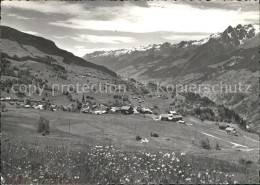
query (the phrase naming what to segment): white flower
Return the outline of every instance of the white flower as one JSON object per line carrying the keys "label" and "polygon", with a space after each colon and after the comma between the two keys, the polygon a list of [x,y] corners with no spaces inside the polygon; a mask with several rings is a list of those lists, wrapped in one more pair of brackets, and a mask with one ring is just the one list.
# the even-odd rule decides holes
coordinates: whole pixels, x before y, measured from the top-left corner
{"label": "white flower", "polygon": [[164,157],[168,157],[169,159],[170,155],[171,154],[167,153],[162,156]]}
{"label": "white flower", "polygon": [[4,178],[1,176],[1,184],[4,184],[5,182]]}

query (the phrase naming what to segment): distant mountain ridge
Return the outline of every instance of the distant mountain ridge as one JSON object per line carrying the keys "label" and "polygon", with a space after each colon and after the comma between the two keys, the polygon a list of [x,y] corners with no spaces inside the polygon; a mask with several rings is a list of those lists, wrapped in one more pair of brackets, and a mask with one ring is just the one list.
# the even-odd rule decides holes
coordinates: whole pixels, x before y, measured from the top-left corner
{"label": "distant mountain ridge", "polygon": [[61,49],[57,47],[53,41],[40,37],[21,32],[17,30],[10,27],[5,26],[1,26],[1,39],[7,39],[11,41],[15,41],[21,45],[28,45],[34,47],[43,52],[50,55],[51,55],[59,56],[65,59],[62,61],[68,64],[73,64],[85,67],[88,67],[99,70],[110,75],[115,76],[116,76],[116,73],[103,66],[89,62],[81,58],[76,56],[69,52]]}
{"label": "distant mountain ridge", "polygon": [[191,46],[198,46],[202,45],[206,43],[210,40],[218,40],[222,38],[222,41],[229,44],[232,43],[233,45],[237,45],[241,44],[244,40],[249,39],[253,37],[259,33],[259,25],[255,24],[251,24],[242,26],[241,24],[240,24],[235,27],[229,26],[224,32],[211,34],[210,36],[200,40],[182,41],[176,44],[171,44],[167,42],[166,43],[149,45],[150,46],[143,46],[130,48],[114,50],[102,51],[97,51],[85,55],[86,57],[92,55],[98,57],[98,55],[102,56],[109,55],[114,55],[118,56],[124,54],[129,54],[136,51],[145,51],[150,49],[159,50],[159,49],[164,47],[167,45],[168,47],[183,48]]}
{"label": "distant mountain ridge", "polygon": [[[206,38],[196,41],[185,41],[175,44],[168,43],[158,44],[136,48],[125,49],[109,51],[99,51],[85,55],[83,59],[105,66],[121,75],[139,80],[158,82],[163,82],[173,84],[217,84],[221,82],[232,85],[237,83],[250,84],[253,89],[257,89],[259,81],[258,77],[259,61],[259,25],[255,24],[243,25],[238,24],[235,28],[230,26],[222,32],[213,34]],[[213,94],[204,94],[216,102],[224,104],[232,108],[241,115],[245,116],[248,121],[254,125],[253,127],[260,130],[259,122],[260,120],[258,102],[258,92],[254,90],[249,94],[245,94],[243,99],[235,98],[241,96],[238,94],[219,95]],[[233,101],[233,99],[239,99],[239,102]]]}
{"label": "distant mountain ridge", "polygon": [[[242,26],[240,23],[237,27],[229,27],[221,33],[215,33],[206,38],[199,40],[185,41],[175,44],[168,43],[158,44],[134,48],[106,51],[97,51],[92,53],[86,54],[83,58],[89,61],[91,61],[97,64],[103,65],[120,74],[140,79],[156,79],[175,78],[182,73],[189,72],[185,70],[193,70],[197,66],[202,67],[209,64],[210,66],[210,59],[238,48],[243,48],[243,45],[250,45],[249,41],[254,42],[253,38],[259,35],[259,25],[253,25],[251,24]],[[168,68],[173,73],[164,70],[164,69]],[[190,63],[190,66],[183,66]],[[258,46],[255,42],[254,47]]]}

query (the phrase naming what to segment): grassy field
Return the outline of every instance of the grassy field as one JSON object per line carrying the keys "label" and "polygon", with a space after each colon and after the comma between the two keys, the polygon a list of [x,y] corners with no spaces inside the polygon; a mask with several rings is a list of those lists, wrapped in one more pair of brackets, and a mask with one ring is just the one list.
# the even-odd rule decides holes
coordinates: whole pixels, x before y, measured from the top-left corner
{"label": "grassy field", "polygon": [[[190,165],[193,172],[188,173],[198,175],[199,171],[204,175],[207,168],[211,173],[215,170],[223,173],[231,179],[222,180],[231,183],[235,180],[244,184],[250,177],[250,182],[257,182],[258,174],[257,168],[259,143],[257,135],[249,134],[239,129],[239,136],[235,136],[229,135],[222,131],[212,122],[204,122],[192,117],[186,117],[185,119],[190,126],[183,125],[172,122],[160,121],[154,121],[150,116],[140,115],[130,115],[112,114],[96,115],[79,113],[42,111],[31,109],[9,109],[9,111],[2,113],[2,140],[10,139],[2,144],[8,153],[16,151],[21,144],[27,150],[33,150],[32,155],[39,155],[42,159],[48,156],[48,152],[56,153],[62,150],[64,155],[69,155],[71,161],[77,165],[82,165],[81,162],[76,160],[74,155],[79,151],[84,152],[88,152],[97,146],[109,146],[113,145],[119,152],[129,157],[133,155],[144,157],[142,152],[161,155],[174,152],[177,156],[184,152],[187,157],[181,161],[186,165]],[[42,136],[36,133],[37,127],[37,122],[40,116],[42,116],[50,120],[50,135]],[[151,172],[150,180],[158,183],[167,179],[174,183],[176,181],[189,183],[183,179],[175,178],[166,175],[164,180],[157,178],[153,179]],[[211,151],[204,149],[200,146],[200,140],[208,138],[212,147]],[[7,178],[7,172],[14,170],[15,166],[10,166],[3,164],[3,175]],[[87,180],[83,177],[84,172],[82,171],[78,182],[93,182],[94,175]],[[138,135],[149,140],[146,144],[136,141],[136,135]],[[123,170],[125,174],[117,175],[116,182],[121,182],[123,176],[131,174]],[[88,158],[86,164],[98,167],[98,161],[91,161],[91,165]],[[101,178],[99,182],[107,182],[108,176],[107,172],[101,172],[107,174],[105,179]],[[159,137],[150,137],[151,132],[159,134]],[[16,161],[18,156],[14,155],[10,155],[12,160]],[[253,163],[243,165],[241,161],[250,161]],[[217,142],[221,150],[213,149]],[[98,158],[98,160],[104,160],[103,152]],[[127,164],[123,163],[120,169],[125,169]],[[145,182],[146,177],[142,175],[141,182]],[[144,166],[135,167],[142,171]],[[134,182],[138,177],[134,177],[130,182]],[[202,181],[193,179],[194,181],[203,183]],[[52,173],[60,173],[61,171],[54,171]],[[8,159],[7,155],[3,160],[4,161]],[[48,167],[47,161],[43,162]],[[35,179],[39,174],[34,174]],[[116,161],[122,159],[117,157]],[[166,165],[165,160],[162,164]],[[135,162],[131,160],[129,163]],[[51,183],[48,181],[43,183]],[[7,170],[5,173],[5,166]],[[20,173],[15,172],[16,175]],[[30,160],[25,158],[24,160]],[[154,164],[158,166],[158,163]]]}

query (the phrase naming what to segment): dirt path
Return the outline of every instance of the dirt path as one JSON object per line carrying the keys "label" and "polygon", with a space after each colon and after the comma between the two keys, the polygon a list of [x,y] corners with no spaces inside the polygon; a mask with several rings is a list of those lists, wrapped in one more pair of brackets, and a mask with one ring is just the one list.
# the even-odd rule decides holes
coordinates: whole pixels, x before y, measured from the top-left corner
{"label": "dirt path", "polygon": [[245,136],[242,136],[250,140],[255,142],[260,143],[260,142],[249,137]]}
{"label": "dirt path", "polygon": [[228,142],[234,145],[232,148],[235,148],[239,147],[248,148],[248,146],[243,145],[229,141],[227,141],[218,137],[212,135],[207,133],[201,132],[203,134],[214,138]]}

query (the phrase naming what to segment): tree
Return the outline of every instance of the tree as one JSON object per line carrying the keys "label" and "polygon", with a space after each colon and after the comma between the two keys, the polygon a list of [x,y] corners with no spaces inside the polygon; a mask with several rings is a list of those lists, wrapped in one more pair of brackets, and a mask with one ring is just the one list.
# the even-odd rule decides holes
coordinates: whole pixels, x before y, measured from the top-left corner
{"label": "tree", "polygon": [[204,139],[203,138],[200,142],[202,148],[205,149],[210,150],[211,148],[210,143],[208,138]]}
{"label": "tree", "polygon": [[31,102],[30,99],[26,99],[25,101],[25,105],[30,105]]}
{"label": "tree", "polygon": [[50,133],[49,122],[50,121],[45,118],[41,116],[38,121],[37,124],[38,122],[38,126],[37,133],[48,134]]}
{"label": "tree", "polygon": [[1,102],[1,110],[4,110],[6,108],[6,104],[3,102]]}
{"label": "tree", "polygon": [[198,116],[199,114],[200,116],[201,112],[200,108],[195,108],[194,111]]}
{"label": "tree", "polygon": [[83,93],[82,99],[82,103],[85,103],[85,100],[84,95]]}
{"label": "tree", "polygon": [[47,110],[47,104],[45,104],[47,103],[43,104],[43,110]]}
{"label": "tree", "polygon": [[77,105],[77,110],[80,111],[82,107],[82,103],[78,102]]}
{"label": "tree", "polygon": [[217,150],[221,150],[219,143],[217,142],[215,146],[216,151]]}
{"label": "tree", "polygon": [[26,97],[26,94],[24,92],[18,91],[16,94],[17,97],[22,98]]}

